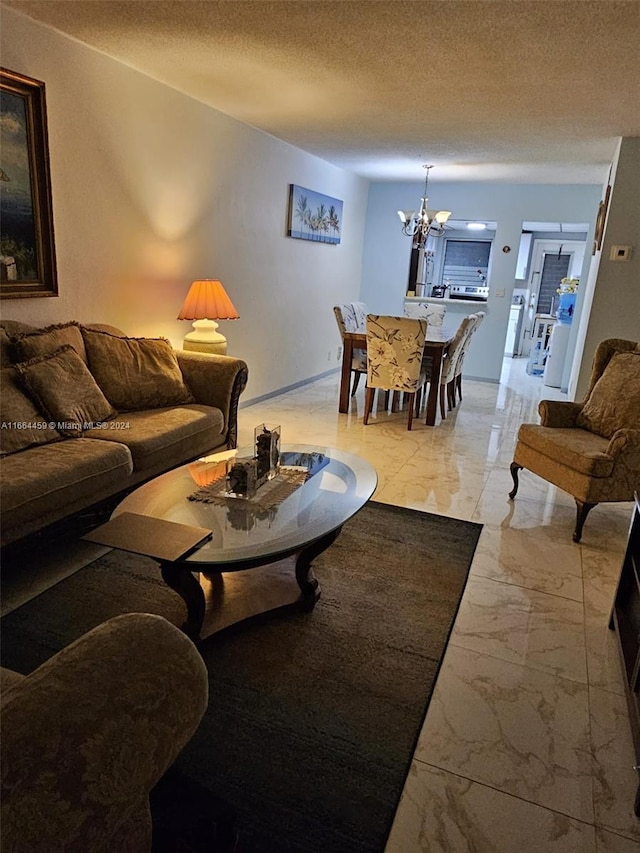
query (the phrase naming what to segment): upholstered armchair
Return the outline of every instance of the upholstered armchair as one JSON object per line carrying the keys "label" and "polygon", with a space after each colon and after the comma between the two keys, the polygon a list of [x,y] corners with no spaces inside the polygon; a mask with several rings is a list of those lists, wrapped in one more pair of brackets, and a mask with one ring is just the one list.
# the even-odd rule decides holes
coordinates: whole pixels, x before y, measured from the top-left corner
{"label": "upholstered armchair", "polygon": [[406,393],[408,402],[408,425],[406,429],[411,430],[414,411],[419,411],[422,389],[426,380],[426,373],[422,364],[427,325],[427,320],[402,317],[369,314],[366,321],[367,335],[367,384],[363,422],[366,426],[372,409],[375,390],[380,389],[386,392],[392,391]]}
{"label": "upholstered armchair", "polygon": [[[361,302],[352,302],[334,306],[334,312],[343,343],[345,332],[360,332],[365,333],[366,327],[366,304]],[[351,391],[351,396],[355,395],[358,387],[361,375],[367,371],[367,360],[366,351],[353,348],[351,370],[354,375],[354,382]]]}
{"label": "upholstered armchair", "polygon": [[1,850],[13,853],[77,853],[111,853],[115,851],[151,851],[152,837],[149,794],[195,731],[208,703],[207,669],[195,646],[181,631],[162,617],[134,612],[108,620],[59,652],[27,676],[5,669],[0,670],[2,735],[0,745],[2,763]]}
{"label": "upholstered armchair", "polygon": [[519,429],[511,470],[514,486],[508,497],[514,499],[518,490],[520,469],[527,469],[572,495],[576,501],[577,513],[573,542],[579,542],[587,515],[599,502],[633,501],[634,491],[640,491],[640,343],[619,339],[608,339],[601,342],[596,349],[589,386],[582,403],[542,400],[539,405],[540,424],[522,424]]}

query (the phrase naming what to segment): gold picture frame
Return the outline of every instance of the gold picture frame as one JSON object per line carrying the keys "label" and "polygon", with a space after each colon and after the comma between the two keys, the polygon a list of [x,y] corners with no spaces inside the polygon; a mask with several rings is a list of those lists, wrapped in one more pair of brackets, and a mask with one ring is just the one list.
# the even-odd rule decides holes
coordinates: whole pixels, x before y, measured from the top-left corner
{"label": "gold picture frame", "polygon": [[58,296],[48,144],[45,90],[44,82],[1,68],[0,70],[0,298],[44,297]]}
{"label": "gold picture frame", "polygon": [[611,190],[611,186],[608,184],[605,194],[604,199],[600,202],[596,219],[592,255],[601,249],[604,233],[604,228],[609,202]]}

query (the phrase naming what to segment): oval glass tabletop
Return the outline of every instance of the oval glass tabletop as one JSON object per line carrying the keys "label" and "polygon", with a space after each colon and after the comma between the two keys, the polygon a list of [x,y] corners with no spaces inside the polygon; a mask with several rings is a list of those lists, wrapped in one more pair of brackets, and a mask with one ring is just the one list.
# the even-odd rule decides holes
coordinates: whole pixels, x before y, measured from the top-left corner
{"label": "oval glass tabletop", "polygon": [[201,489],[224,481],[227,459],[253,455],[253,448],[241,448],[208,456],[164,474],[139,487],[122,501],[113,513],[113,517],[123,512],[130,512],[212,530],[212,538],[179,562],[192,565],[196,572],[199,564],[225,564],[225,572],[243,568],[243,564],[277,559],[309,544],[338,529],[370,499],[377,485],[377,474],[370,464],[356,455],[330,447],[290,444],[282,447],[281,460],[286,469],[311,465],[309,477],[280,502],[266,508],[260,502],[260,491],[250,500],[216,495],[211,503],[189,498]]}

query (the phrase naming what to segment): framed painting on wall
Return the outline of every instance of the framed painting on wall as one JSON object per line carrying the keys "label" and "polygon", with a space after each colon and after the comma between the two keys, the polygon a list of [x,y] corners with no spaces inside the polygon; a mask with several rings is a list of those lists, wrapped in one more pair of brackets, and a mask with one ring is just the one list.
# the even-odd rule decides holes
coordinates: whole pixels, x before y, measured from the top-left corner
{"label": "framed painting on wall", "polygon": [[609,202],[611,191],[611,187],[609,184],[606,190],[604,199],[600,202],[597,215],[595,226],[594,240],[592,254],[593,255],[602,248],[602,244],[604,233],[604,226],[608,209]]}
{"label": "framed painting on wall", "polygon": [[297,185],[290,184],[287,230],[287,235],[295,238],[336,245],[340,243],[341,236],[343,201]]}
{"label": "framed painting on wall", "polygon": [[0,298],[58,296],[54,240],[46,113],[45,86],[43,82],[0,68]]}

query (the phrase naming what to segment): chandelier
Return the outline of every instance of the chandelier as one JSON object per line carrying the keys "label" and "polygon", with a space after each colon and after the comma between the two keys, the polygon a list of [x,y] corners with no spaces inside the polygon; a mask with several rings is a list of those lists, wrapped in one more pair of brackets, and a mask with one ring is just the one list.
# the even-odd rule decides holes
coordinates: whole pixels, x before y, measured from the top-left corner
{"label": "chandelier", "polygon": [[444,235],[444,226],[451,215],[451,211],[437,211],[428,208],[428,186],[429,172],[433,165],[426,165],[422,166],[426,170],[424,190],[419,211],[408,210],[404,211],[396,211],[402,223],[402,231],[405,236],[417,237],[419,242],[423,242],[429,236],[438,237]]}

